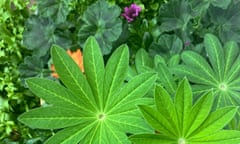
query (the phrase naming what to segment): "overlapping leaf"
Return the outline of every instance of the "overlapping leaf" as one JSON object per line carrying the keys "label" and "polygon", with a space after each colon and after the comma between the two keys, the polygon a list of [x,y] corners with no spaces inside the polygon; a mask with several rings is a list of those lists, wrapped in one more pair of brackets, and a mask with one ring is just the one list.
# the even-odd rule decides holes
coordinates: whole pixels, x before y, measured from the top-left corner
{"label": "overlapping leaf", "polygon": [[190,51],[186,51],[182,53],[183,65],[173,68],[174,73],[181,77],[187,76],[190,81],[194,84],[194,93],[200,93],[208,91],[209,89],[213,89],[215,100],[215,107],[232,106],[240,106],[240,94],[239,90],[240,76],[239,78],[240,72],[240,58],[239,49],[236,43],[232,41],[226,43],[223,48],[217,37],[211,34],[206,34],[204,38],[204,43],[205,49],[207,53],[207,59],[197,53]]}
{"label": "overlapping leaf", "polygon": [[127,46],[125,45],[120,46],[113,54],[110,58],[105,69],[100,47],[96,41],[92,36],[86,42],[83,53],[85,74],[81,72],[76,64],[66,53],[63,49],[56,46],[52,46],[52,56],[54,65],[64,86],[46,79],[32,78],[27,81],[30,89],[39,97],[45,99],[49,106],[42,108],[34,109],[21,115],[19,118],[20,121],[34,128],[53,129],[64,128],[46,141],[49,144],[60,144],[89,143],[109,144],[113,143],[124,144],[130,143],[127,137],[126,133],[137,133],[150,131],[151,129],[144,121],[141,117],[136,105],[143,104],[147,104],[151,101],[147,98],[142,98],[152,86],[157,76],[153,73],[144,73],[136,77],[131,79],[128,83],[124,83],[125,75],[126,77],[129,58],[129,54]]}
{"label": "overlapping leaf", "polygon": [[224,144],[228,143],[235,144],[239,144],[240,138],[240,131],[226,130],[222,130],[225,125],[233,118],[237,111],[238,107],[231,106],[222,108],[215,111],[211,111],[213,103],[213,96],[211,91],[205,94],[199,99],[198,99],[194,105],[192,103],[192,91],[187,79],[184,79],[179,85],[177,89],[174,101],[172,100],[170,95],[160,86],[157,86],[155,90],[155,107],[146,106],[142,105],[140,108],[144,117],[153,128],[160,132],[157,134],[142,134],[131,136],[129,139],[138,144],[153,144],[157,143],[168,144],[176,144],[174,143],[183,144],[187,143],[190,144]]}
{"label": "overlapping leaf", "polygon": [[109,4],[104,0],[98,0],[97,2],[88,7],[89,8],[85,11],[83,16],[81,20],[83,22],[78,33],[78,37],[80,42],[80,45],[83,46],[86,39],[90,36],[95,36],[101,48],[103,54],[109,54],[111,51],[112,47],[112,43],[117,40],[120,35],[122,31],[122,23],[120,19],[119,18],[120,12],[121,12],[119,7],[117,6],[113,6]]}

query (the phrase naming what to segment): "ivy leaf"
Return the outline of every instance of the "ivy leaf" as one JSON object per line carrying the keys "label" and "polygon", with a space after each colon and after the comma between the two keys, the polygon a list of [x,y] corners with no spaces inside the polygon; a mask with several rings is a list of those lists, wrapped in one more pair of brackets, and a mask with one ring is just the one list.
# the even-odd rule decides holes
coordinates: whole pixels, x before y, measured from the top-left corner
{"label": "ivy leaf", "polygon": [[199,94],[208,91],[209,89],[213,89],[215,100],[214,105],[217,109],[218,107],[231,106],[240,106],[240,94],[238,89],[240,81],[239,77],[240,73],[240,62],[239,49],[237,43],[232,41],[227,42],[223,47],[217,37],[211,34],[206,34],[204,38],[204,46],[206,51],[208,55],[209,62],[203,57],[197,53],[192,51],[183,51],[182,56],[183,64],[179,66],[172,69],[174,73],[181,77],[187,76],[189,80],[193,83],[194,87],[194,93]]}
{"label": "ivy leaf", "polygon": [[144,117],[153,128],[157,130],[161,134],[142,134],[130,136],[130,140],[136,143],[141,144],[148,144],[161,143],[165,144],[174,143],[183,144],[187,143],[192,144],[223,144],[227,143],[238,144],[240,139],[240,131],[228,130],[222,130],[227,123],[233,118],[237,111],[238,107],[230,106],[232,107],[225,107],[212,112],[211,110],[213,103],[213,95],[212,91],[208,92],[196,101],[194,105],[192,103],[192,91],[189,83],[186,78],[179,83],[175,96],[174,101],[172,100],[170,95],[161,86],[157,85],[155,89],[155,107],[145,106],[143,105],[139,107]]}
{"label": "ivy leaf", "polygon": [[131,134],[151,131],[151,129],[143,120],[136,105],[144,104],[148,104],[152,101],[147,98],[142,98],[152,86],[157,76],[153,73],[145,73],[133,78],[129,82],[125,83],[124,82],[127,72],[129,57],[128,47],[125,45],[120,46],[112,55],[109,59],[106,68],[104,65],[100,47],[94,37],[91,37],[86,41],[83,53],[85,74],[82,73],[75,62],[69,57],[63,49],[58,46],[54,45],[51,52],[54,65],[61,81],[64,85],[59,84],[46,79],[32,78],[28,80],[28,85],[31,91],[40,97],[46,100],[49,104],[47,107],[30,110],[30,111],[23,114],[18,118],[21,122],[33,128],[52,129],[64,128],[46,141],[47,144],[53,144],[57,143],[61,144],[66,143],[114,143],[125,144],[130,143],[126,134],[127,133],[131,133]]}
{"label": "ivy leaf", "polygon": [[105,0],[100,0],[95,3],[88,7],[88,8],[84,13],[82,19],[81,18],[82,22],[80,29],[78,33],[78,37],[80,42],[80,45],[83,46],[86,39],[90,36],[94,36],[97,40],[101,48],[103,54],[105,55],[110,53],[112,48],[112,43],[117,40],[120,35],[122,31],[122,23],[119,17],[121,11],[119,7],[117,6],[112,6],[108,4]]}

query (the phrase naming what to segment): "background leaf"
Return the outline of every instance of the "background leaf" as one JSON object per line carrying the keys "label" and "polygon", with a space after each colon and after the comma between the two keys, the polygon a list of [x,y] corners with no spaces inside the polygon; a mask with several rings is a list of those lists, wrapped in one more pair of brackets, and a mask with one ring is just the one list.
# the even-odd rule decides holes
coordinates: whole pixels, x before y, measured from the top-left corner
{"label": "background leaf", "polygon": [[120,35],[122,31],[122,23],[120,19],[119,18],[120,12],[120,8],[117,6],[112,6],[108,4],[105,0],[100,0],[95,3],[88,7],[88,8],[84,13],[82,19],[81,19],[83,23],[80,28],[78,34],[78,38],[80,42],[80,46],[83,46],[84,43],[89,36],[94,36],[98,42],[101,48],[103,54],[105,55],[110,53],[112,48],[112,43],[117,40]]}

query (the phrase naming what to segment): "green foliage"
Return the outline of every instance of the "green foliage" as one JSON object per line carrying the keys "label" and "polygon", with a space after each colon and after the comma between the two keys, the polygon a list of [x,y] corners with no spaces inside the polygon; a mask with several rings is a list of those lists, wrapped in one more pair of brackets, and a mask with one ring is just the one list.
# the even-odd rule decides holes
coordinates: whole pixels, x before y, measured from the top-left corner
{"label": "green foliage", "polygon": [[170,70],[171,67],[174,67],[179,64],[180,58],[181,57],[177,54],[170,57],[172,58],[166,59],[160,55],[155,55],[153,59],[144,49],[139,49],[136,54],[135,58],[134,65],[130,67],[129,68],[128,78],[131,79],[131,77],[136,76],[134,75],[140,74],[146,72],[153,72],[157,73],[158,77],[157,78],[157,83],[162,85],[171,95],[175,93],[175,90],[177,86],[175,79]]}
{"label": "green foliage", "polygon": [[140,144],[156,144],[154,143],[173,144],[177,143],[180,144],[187,144],[185,143],[194,144],[226,144],[224,143],[238,144],[240,140],[240,132],[232,130],[222,130],[225,125],[232,119],[237,111],[237,107],[231,106],[211,111],[213,104],[213,97],[212,92],[205,93],[202,97],[197,100],[193,106],[192,101],[192,93],[190,85],[186,78],[182,81],[181,81],[176,91],[176,94],[173,101],[170,95],[160,85],[156,86],[155,93],[155,107],[141,105],[140,108],[144,117],[152,127],[159,132],[156,134],[142,134],[131,136],[130,139],[134,142]]}
{"label": "green foliage", "polygon": [[86,39],[90,36],[94,36],[97,40],[99,44],[102,49],[102,53],[105,55],[110,53],[112,48],[112,43],[117,40],[120,35],[122,31],[122,23],[119,17],[120,15],[120,8],[116,5],[112,6],[108,4],[105,0],[100,0],[95,3],[88,7],[88,8],[84,13],[82,19],[81,17],[82,22],[78,34],[78,38],[81,46],[83,46]]}
{"label": "green foliage", "polygon": [[239,19],[240,13],[238,9],[240,6],[240,2],[231,2],[233,3],[229,5],[228,9],[223,10],[220,8],[218,8],[214,7],[209,10],[210,19],[214,25],[213,28],[216,30],[215,33],[218,34],[220,39],[224,42],[226,42],[232,40],[237,42],[240,43],[240,31],[239,24],[240,20]]}
{"label": "green foliage", "polygon": [[215,103],[214,107],[219,107],[232,105],[236,106],[240,106],[239,87],[240,80],[239,77],[240,73],[239,56],[239,50],[238,46],[235,42],[231,41],[222,46],[217,37],[211,34],[206,34],[204,38],[204,46],[208,56],[209,62],[203,57],[197,53],[190,51],[184,51],[181,56],[183,61],[183,65],[173,68],[174,73],[181,77],[187,76],[189,80],[193,83],[193,87],[194,93],[200,93],[208,91],[209,89],[213,89],[215,99]]}
{"label": "green foliage", "polygon": [[23,38],[23,43],[26,48],[33,51],[32,54],[38,56],[38,57],[45,56],[49,53],[49,50],[52,44],[57,44],[65,48],[68,48],[71,44],[71,40],[69,40],[67,36],[70,35],[68,30],[64,30],[60,32],[59,33],[56,27],[53,23],[52,20],[50,20],[46,18],[37,18],[39,17],[33,15],[27,20],[25,24],[26,28],[23,34],[24,40]]}
{"label": "green foliage", "polygon": [[125,45],[120,46],[112,55],[109,59],[105,67],[100,48],[94,37],[90,37],[86,42],[83,52],[85,75],[81,72],[76,64],[66,53],[63,49],[57,46],[53,46],[52,53],[53,62],[62,82],[65,86],[61,85],[50,80],[39,78],[32,78],[26,81],[31,91],[41,98],[43,98],[49,105],[45,107],[34,109],[21,115],[18,119],[25,124],[33,128],[50,129],[62,129],[45,142],[50,144],[63,143],[130,143],[127,138],[126,133],[135,133],[146,132],[151,130],[144,122],[140,116],[136,105],[149,103],[151,100],[147,98],[142,98],[152,86],[156,78],[155,73],[145,73],[135,77],[127,83],[123,83],[126,77],[129,58],[129,54],[127,46]]}

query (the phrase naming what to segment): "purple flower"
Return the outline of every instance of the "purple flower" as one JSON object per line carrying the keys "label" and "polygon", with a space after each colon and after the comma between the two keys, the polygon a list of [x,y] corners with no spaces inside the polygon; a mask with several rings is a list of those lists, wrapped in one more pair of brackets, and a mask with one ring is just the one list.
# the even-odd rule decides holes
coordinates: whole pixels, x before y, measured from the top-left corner
{"label": "purple flower", "polygon": [[131,4],[131,6],[129,7],[125,7],[124,9],[124,13],[122,15],[128,22],[132,22],[134,19],[135,18],[138,16],[140,11],[142,10],[141,7],[135,4]]}

